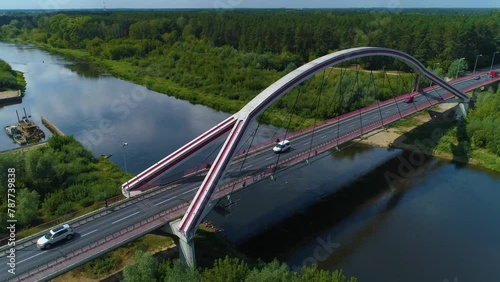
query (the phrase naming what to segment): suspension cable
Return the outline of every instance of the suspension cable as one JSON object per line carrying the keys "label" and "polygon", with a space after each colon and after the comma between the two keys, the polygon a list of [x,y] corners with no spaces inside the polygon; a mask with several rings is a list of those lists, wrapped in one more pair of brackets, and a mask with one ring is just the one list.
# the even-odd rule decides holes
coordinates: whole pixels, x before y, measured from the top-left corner
{"label": "suspension cable", "polygon": [[[389,87],[390,88],[393,95],[394,97],[395,93],[395,92],[391,85],[390,80],[388,77],[386,72],[384,72],[385,76],[387,79],[387,80]],[[395,101],[396,107],[397,105],[398,112],[400,117],[402,117],[402,116],[401,112],[399,108],[398,101]]]}
{"label": "suspension cable", "polygon": [[323,91],[323,87],[325,84],[325,82],[329,77],[332,72],[333,68],[330,68],[330,70],[326,78],[325,77],[325,71],[327,70],[323,70],[323,75],[320,86],[319,93],[317,97],[316,109],[316,113],[314,116],[314,121],[310,144],[309,149],[308,159],[309,159],[312,148],[312,145],[316,127],[317,115],[319,115],[319,108],[321,97]]}
{"label": "suspension cable", "polygon": [[[359,71],[359,61],[357,65],[356,63],[356,93],[355,97],[359,95],[360,95]],[[361,136],[363,133],[363,129],[362,114],[360,109],[358,109],[360,122],[361,130]]]}
{"label": "suspension cable", "polygon": [[[375,78],[373,74],[373,70],[370,70],[370,79],[372,86],[373,84],[373,88],[374,94],[375,94],[377,90],[375,83]],[[381,120],[382,126],[383,127],[384,127],[383,120],[383,118],[381,110],[380,103],[379,99],[377,99],[377,105],[379,112]]]}

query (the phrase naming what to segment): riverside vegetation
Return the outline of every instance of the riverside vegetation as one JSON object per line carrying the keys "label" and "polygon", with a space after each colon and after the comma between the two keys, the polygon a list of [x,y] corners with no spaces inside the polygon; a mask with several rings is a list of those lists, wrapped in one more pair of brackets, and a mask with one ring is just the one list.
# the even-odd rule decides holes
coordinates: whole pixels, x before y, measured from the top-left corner
{"label": "riverside vegetation", "polygon": [[[493,35],[500,32],[498,12],[461,15],[464,11],[448,11],[444,13],[413,11],[394,13],[381,11],[315,10],[300,11],[292,10],[178,11],[94,11],[82,12],[13,14],[0,17],[0,37],[4,40],[32,42],[50,50],[95,62],[114,75],[146,86],[150,89],[227,112],[236,112],[258,93],[288,72],[310,60],[334,51],[359,46],[383,46],[408,52],[429,66],[439,66],[435,71],[439,74],[456,73],[453,63],[459,56],[471,61],[481,52],[478,65],[484,65],[498,46]],[[412,84],[412,77],[395,76],[390,84],[382,77],[350,75],[340,81],[338,73],[332,73],[324,86],[319,78],[309,85],[302,96],[300,107],[294,107],[295,98],[293,94],[287,95],[260,118],[261,122],[295,129],[313,124],[316,120],[333,117],[409,91]],[[366,69],[407,71],[408,67],[400,62],[380,57],[351,62]],[[281,118],[292,113],[294,119],[289,126]],[[320,103],[312,94],[323,92]],[[377,87],[370,87],[372,80],[376,81]]]}
{"label": "riverside vegetation", "polygon": [[[33,42],[47,49],[96,63],[114,75],[146,86],[151,89],[227,112],[235,112],[266,87],[287,73],[308,61],[333,51],[359,46],[382,46],[401,50],[413,55],[439,75],[451,77],[462,74],[468,67],[467,61],[474,61],[477,54],[484,54],[478,60],[478,66],[489,64],[495,51],[500,49],[496,34],[500,34],[500,11],[496,10],[404,10],[393,13],[380,10],[291,10],[177,11],[67,11],[63,13],[14,13],[0,16],[0,38],[9,41]],[[351,69],[360,67],[370,70],[392,69],[398,72],[407,71],[407,65],[381,56],[352,62],[351,68],[329,69],[308,82],[306,87],[298,87],[277,102],[259,118],[260,122],[296,129],[408,92],[414,82],[411,74],[388,75],[383,73],[362,72],[358,73]],[[496,139],[483,137],[487,135],[496,136],[495,122],[491,117],[497,113],[490,107],[490,118],[467,120],[465,129],[472,140],[470,150],[481,147],[483,156],[498,157]],[[420,86],[426,86],[429,82],[423,79]],[[442,142],[452,141],[445,137]],[[466,60],[457,60],[461,56]]]}
{"label": "riverside vegetation", "polygon": [[15,90],[20,90],[23,95],[26,87],[26,83],[22,72],[13,70],[9,64],[4,61],[0,59],[0,92],[4,91]]}
{"label": "riverside vegetation", "polygon": [[[455,59],[464,56],[469,63],[480,53],[479,65],[484,65],[492,59],[489,55],[500,48],[496,35],[500,34],[500,11],[477,11],[465,13],[461,10],[435,11],[404,11],[396,13],[380,11],[305,11],[285,10],[263,11],[241,11],[87,11],[40,13],[16,13],[0,16],[0,39],[8,41],[31,42],[49,50],[95,63],[114,75],[146,86],[150,89],[227,112],[235,112],[266,87],[287,73],[310,60],[334,51],[359,46],[382,46],[401,50],[413,55],[427,66],[438,66],[434,71],[440,75],[463,74],[468,65]],[[70,140],[57,138],[45,149],[31,153],[1,156],[2,165],[19,167],[26,170],[26,179],[20,179],[19,203],[37,203],[36,208],[27,209],[27,212],[39,211],[40,216],[26,221],[31,224],[95,203],[119,192],[113,190],[127,177],[116,168],[94,159]],[[413,79],[406,66],[389,58],[377,58],[358,60],[340,69],[327,70],[309,83],[306,92],[317,95],[302,95],[300,108],[295,107],[295,95],[287,95],[272,106],[268,113],[260,117],[261,122],[286,127],[290,111],[295,119],[288,125],[296,129],[329,118],[408,92]],[[476,107],[465,121],[450,129],[441,142],[443,152],[454,147],[450,146],[458,135],[464,152],[483,152],[487,158],[498,159],[500,127],[495,126],[500,120],[497,112],[500,94],[492,91],[479,97]],[[256,278],[272,277],[295,281],[306,281],[306,277],[325,277],[325,281],[345,281],[341,274],[338,279],[320,271],[314,274],[289,273],[286,267],[278,263],[258,266],[258,271],[266,269],[278,276],[259,276],[242,262],[228,259],[216,262],[215,269],[230,266],[238,271],[228,272],[244,281],[261,281]],[[139,275],[165,281],[176,281],[157,269],[157,263],[146,255],[139,254],[136,262],[148,261],[147,266],[134,270],[132,265],[127,275]],[[176,262],[171,265],[162,264],[161,268],[176,269],[173,273],[182,273],[194,279],[211,275],[192,270],[180,269]],[[52,153],[62,155],[54,159],[66,162],[73,158],[78,161],[68,166],[58,165],[46,159]],[[401,74],[393,76],[380,73],[350,71],[348,67],[369,70],[391,70]],[[87,179],[98,190],[80,189],[82,177]],[[71,150],[63,149],[61,143],[76,146]],[[94,197],[89,199],[84,195],[91,192]],[[423,80],[421,85],[428,85],[428,81]]]}
{"label": "riverside vegetation", "polygon": [[[0,181],[7,184],[7,168],[16,168],[16,217],[19,229],[30,227],[83,208],[95,207],[100,208],[104,200],[121,193],[119,186],[127,180],[127,175],[115,165],[105,158],[95,159],[92,154],[71,136],[53,136],[48,139],[48,145],[39,147],[28,151],[5,153],[0,154],[0,168],[5,168],[0,175]],[[0,238],[6,237],[7,211],[7,197],[0,197]],[[1,185],[0,190],[1,195],[7,195],[7,185]]]}

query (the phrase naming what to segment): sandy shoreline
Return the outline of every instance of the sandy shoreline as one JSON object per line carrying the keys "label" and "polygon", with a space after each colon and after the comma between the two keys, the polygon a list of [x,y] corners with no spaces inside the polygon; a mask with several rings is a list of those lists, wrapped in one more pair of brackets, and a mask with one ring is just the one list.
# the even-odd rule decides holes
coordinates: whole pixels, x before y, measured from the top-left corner
{"label": "sandy shoreline", "polygon": [[[386,148],[397,148],[405,150],[417,150],[429,155],[449,160],[453,159],[452,155],[439,154],[430,148],[426,149],[426,148],[419,147],[415,144],[408,144],[404,143],[406,133],[425,123],[435,121],[426,110],[415,116],[411,117],[413,126],[398,126],[378,129],[365,136],[354,140],[354,142],[358,142],[364,144]],[[439,114],[444,115],[453,111],[454,111],[457,104],[453,103],[448,103],[444,104],[440,104],[433,108],[432,111]]]}

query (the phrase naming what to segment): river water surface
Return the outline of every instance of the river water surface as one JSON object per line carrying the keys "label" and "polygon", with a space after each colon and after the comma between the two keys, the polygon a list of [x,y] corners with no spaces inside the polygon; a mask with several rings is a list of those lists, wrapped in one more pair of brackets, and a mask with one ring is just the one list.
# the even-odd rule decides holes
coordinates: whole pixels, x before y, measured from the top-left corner
{"label": "river water surface", "polygon": [[[305,264],[317,263],[323,269],[342,269],[346,275],[359,277],[359,281],[435,282],[452,281],[472,281],[479,282],[500,281],[500,204],[500,175],[471,167],[460,166],[430,158],[421,161],[409,170],[401,170],[401,164],[410,157],[405,152],[355,145],[338,152],[333,151],[322,155],[311,162],[277,175],[275,181],[266,180],[232,196],[224,204],[233,203],[230,215],[226,216],[213,212],[207,217],[223,230],[223,234],[250,256],[270,260],[276,257],[286,262],[294,269]],[[113,154],[110,160],[135,175],[230,115],[163,95],[131,83],[101,74],[90,66],[82,63],[75,64],[30,46],[0,43],[0,58],[11,64],[13,68],[24,72],[27,82],[27,90],[22,104],[0,107],[0,119],[2,126],[13,124],[17,121],[15,109],[21,113],[23,106],[40,126],[40,115],[46,116],[64,132],[73,135],[97,156],[104,154]],[[262,127],[256,142],[264,141],[274,137],[277,130],[272,127]],[[0,150],[18,147],[4,134],[0,134]],[[195,164],[205,160],[213,147],[190,163]],[[398,175],[397,180],[391,180],[388,175]]]}

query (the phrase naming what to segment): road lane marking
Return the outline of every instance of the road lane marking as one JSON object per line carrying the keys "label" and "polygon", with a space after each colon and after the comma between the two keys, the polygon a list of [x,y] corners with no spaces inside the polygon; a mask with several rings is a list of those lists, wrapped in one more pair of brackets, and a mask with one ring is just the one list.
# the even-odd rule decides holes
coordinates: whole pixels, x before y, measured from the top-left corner
{"label": "road lane marking", "polygon": [[349,127],[350,128],[356,126],[354,124],[347,127]]}
{"label": "road lane marking", "polygon": [[327,137],[328,136],[324,135],[320,137],[322,139]]}
{"label": "road lane marking", "polygon": [[302,145],[309,145],[311,143],[307,142]]}
{"label": "road lane marking", "polygon": [[157,203],[158,204],[154,204],[157,206],[163,203],[173,199],[177,198],[177,196],[173,196],[175,197],[172,197]]}
{"label": "road lane marking", "polygon": [[137,211],[139,212],[136,212],[132,214],[122,218],[118,220],[111,223],[112,224],[114,224],[121,221],[126,219],[134,215],[139,213],[141,211]]}
{"label": "road lane marking", "polygon": [[196,187],[192,189],[184,192],[181,194],[186,194],[194,190],[198,189],[198,187]]}
{"label": "road lane marking", "polygon": [[48,252],[46,251],[48,250],[44,251],[32,256],[25,259],[17,262],[18,264],[33,258],[42,254],[46,252]]}
{"label": "road lane marking", "polygon": [[92,233],[96,232],[98,230],[96,229],[94,230],[89,232],[85,234],[81,235],[81,237],[83,237]]}
{"label": "road lane marking", "polygon": [[248,166],[243,169],[247,169],[253,166],[251,165]]}
{"label": "road lane marking", "polygon": [[272,156],[267,158],[264,160],[269,160],[274,158],[274,156]]}

